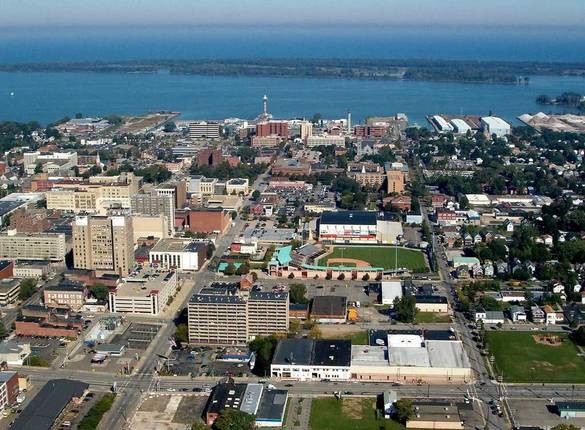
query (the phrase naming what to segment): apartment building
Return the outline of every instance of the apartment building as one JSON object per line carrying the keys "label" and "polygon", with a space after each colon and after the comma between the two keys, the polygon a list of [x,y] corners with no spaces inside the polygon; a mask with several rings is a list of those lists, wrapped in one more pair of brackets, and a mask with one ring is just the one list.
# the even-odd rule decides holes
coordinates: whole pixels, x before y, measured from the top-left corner
{"label": "apartment building", "polygon": [[173,196],[165,195],[164,193],[160,195],[153,193],[147,193],[143,194],[137,194],[131,197],[131,210],[133,215],[154,216],[162,215],[166,216],[172,226],[173,226],[176,206]]}
{"label": "apartment building", "polygon": [[171,197],[174,201],[175,208],[180,209],[184,208],[186,203],[186,198],[187,186],[186,182],[182,181],[177,181],[175,182],[162,184],[152,191],[158,196],[164,196]]}
{"label": "apartment building", "polygon": [[94,270],[101,273],[115,273],[121,276],[128,275],[134,263],[133,230],[131,218],[126,216],[78,216],[73,225],[73,249],[74,267],[78,269]]}
{"label": "apartment building", "polygon": [[83,284],[72,282],[63,282],[57,285],[50,285],[45,287],[43,291],[45,305],[50,308],[65,308],[77,312],[82,310],[87,294],[87,289]]}
{"label": "apartment building", "polygon": [[386,172],[387,184],[387,193],[397,193],[399,194],[404,192],[405,188],[405,177],[404,172],[397,170],[391,170]]}
{"label": "apartment building", "polygon": [[238,283],[213,283],[191,297],[188,306],[189,342],[196,344],[223,345],[244,345],[257,336],[265,336],[279,332],[284,333],[288,332],[289,293],[260,292],[254,291],[249,293],[240,291]]}
{"label": "apartment building", "polygon": [[56,262],[60,262],[64,260],[66,252],[66,241],[65,234],[61,233],[40,233],[34,234],[18,233],[14,230],[8,230],[7,234],[0,234],[0,259],[25,260],[46,260]]}
{"label": "apartment building", "polygon": [[170,299],[176,294],[178,285],[178,278],[176,271],[160,271],[148,266],[139,272],[126,277],[114,290],[110,290],[108,300],[110,312],[152,315],[158,315],[169,302]]}
{"label": "apartment building", "polygon": [[367,162],[361,162],[357,163],[348,163],[347,171],[347,175],[363,186],[367,187],[378,188],[382,185],[384,178],[382,167],[375,163]]}
{"label": "apartment building", "polygon": [[212,139],[219,138],[220,134],[220,124],[217,122],[196,121],[188,124],[188,134],[189,138],[194,139],[208,138]]}
{"label": "apartment building", "polygon": [[289,303],[288,294],[269,292],[251,291],[248,300],[248,331],[250,337],[261,336],[268,336],[275,333],[287,333],[289,325]]}

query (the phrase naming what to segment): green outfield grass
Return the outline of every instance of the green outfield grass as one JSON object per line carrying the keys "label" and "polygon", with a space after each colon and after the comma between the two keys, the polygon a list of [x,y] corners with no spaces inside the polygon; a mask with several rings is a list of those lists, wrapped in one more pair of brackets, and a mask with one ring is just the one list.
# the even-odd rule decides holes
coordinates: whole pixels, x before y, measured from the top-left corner
{"label": "green outfield grass", "polygon": [[328,255],[325,259],[320,261],[320,264],[330,265],[328,260],[338,258],[347,258],[361,260],[368,262],[373,267],[382,267],[387,270],[397,268],[406,268],[414,272],[424,272],[428,271],[423,254],[420,250],[391,247],[387,247],[335,246],[332,253]]}
{"label": "green outfield grass", "polygon": [[385,419],[377,420],[375,412],[375,399],[371,398],[350,398],[346,397],[340,401],[334,398],[316,398],[312,400],[310,422],[311,430],[400,430],[406,428],[393,420]]}
{"label": "green outfield grass", "polygon": [[[578,349],[565,333],[523,332],[507,332],[500,331],[486,333],[487,342],[489,346],[489,353],[494,356],[497,375],[503,374],[504,381],[513,382],[560,383],[585,383],[585,359],[578,355]],[[563,341],[560,345],[554,346],[536,342],[533,336],[554,335],[560,337]]]}

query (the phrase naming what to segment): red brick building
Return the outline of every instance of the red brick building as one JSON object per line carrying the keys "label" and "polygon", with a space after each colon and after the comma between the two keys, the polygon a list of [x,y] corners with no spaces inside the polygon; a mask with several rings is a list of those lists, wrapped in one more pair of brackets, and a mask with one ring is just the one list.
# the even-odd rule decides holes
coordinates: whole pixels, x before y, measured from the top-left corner
{"label": "red brick building", "polygon": [[220,208],[214,209],[208,208],[210,209],[191,209],[188,215],[188,231],[195,233],[224,233],[227,229],[231,221],[231,216],[229,212]]}
{"label": "red brick building", "polygon": [[18,317],[15,322],[15,331],[16,335],[21,336],[58,337],[66,337],[75,338],[83,329],[83,320],[80,315],[70,313],[67,309],[49,308],[37,305],[27,305],[22,307],[22,315]]}
{"label": "red brick building", "polygon": [[197,154],[196,163],[198,167],[206,166],[210,166],[214,167],[218,165],[223,161],[223,157],[221,151],[216,149],[204,149]]}
{"label": "red brick building", "polygon": [[13,277],[14,265],[12,261],[8,260],[0,260],[0,279],[8,279]]}
{"label": "red brick building", "polygon": [[51,227],[51,223],[49,219],[49,212],[45,209],[20,209],[14,213],[10,219],[10,226],[15,229],[20,233],[41,233],[46,231]]}
{"label": "red brick building", "polygon": [[387,131],[387,127],[383,126],[367,125],[356,125],[354,128],[354,133],[356,137],[375,137],[379,138],[384,136]]}
{"label": "red brick building", "polygon": [[4,409],[8,406],[14,405],[17,401],[17,397],[19,393],[19,377],[17,372],[9,371],[0,372],[0,409]]}
{"label": "red brick building", "polygon": [[397,208],[404,211],[409,211],[411,207],[411,196],[396,196],[394,197],[387,197],[382,200],[385,207],[388,203],[393,207]]}
{"label": "red brick building", "polygon": [[256,136],[260,137],[277,136],[284,138],[288,138],[289,129],[288,128],[288,122],[284,121],[268,121],[256,124]]}

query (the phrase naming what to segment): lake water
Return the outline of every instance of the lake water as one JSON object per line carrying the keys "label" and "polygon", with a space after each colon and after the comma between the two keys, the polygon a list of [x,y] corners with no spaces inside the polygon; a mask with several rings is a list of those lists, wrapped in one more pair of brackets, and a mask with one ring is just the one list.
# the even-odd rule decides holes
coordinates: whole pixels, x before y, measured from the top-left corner
{"label": "lake water", "polygon": [[551,111],[563,112],[562,108],[536,105],[535,99],[538,94],[556,95],[568,90],[585,93],[585,79],[577,77],[532,77],[529,85],[507,85],[396,81],[370,81],[323,79],[188,76],[165,73],[149,74],[44,73],[0,73],[0,120],[26,121],[35,120],[45,123],[79,112],[89,116],[105,115],[110,113],[138,114],[150,111],[169,110],[179,111],[185,119],[220,119],[228,117],[253,118],[262,110],[261,97],[267,93],[270,100],[269,110],[276,118],[311,117],[316,111],[328,118],[342,118],[350,108],[355,122],[369,115],[389,115],[398,112],[406,113],[411,121],[424,125],[426,114],[437,113],[487,115],[490,111],[510,121],[524,112]]}
{"label": "lake water", "polygon": [[[491,111],[509,120],[525,112],[560,110],[553,107],[535,105],[534,99],[539,94],[557,95],[564,91],[585,92],[585,78],[567,77],[532,77],[529,86],[398,81],[361,81],[321,79],[184,76],[161,73],[151,75],[75,73],[0,73],[0,120],[37,121],[46,123],[77,112],[92,116],[112,113],[135,114],[159,110],[181,111],[184,118],[220,119],[227,117],[253,118],[261,111],[261,97],[266,93],[270,99],[270,110],[277,118],[312,116],[316,111],[329,118],[344,117],[349,108],[357,122],[369,115],[385,115],[404,111],[414,123],[425,124],[424,115],[437,112],[457,114],[487,114]],[[0,63],[59,61],[83,61],[148,59],[284,57],[343,58],[430,58],[476,60],[582,61],[585,50],[585,29],[527,29],[515,30],[454,27],[436,28],[395,27],[353,27],[285,28],[265,26],[247,27],[209,27],[201,28],[101,29],[97,28],[32,30],[0,29]]]}

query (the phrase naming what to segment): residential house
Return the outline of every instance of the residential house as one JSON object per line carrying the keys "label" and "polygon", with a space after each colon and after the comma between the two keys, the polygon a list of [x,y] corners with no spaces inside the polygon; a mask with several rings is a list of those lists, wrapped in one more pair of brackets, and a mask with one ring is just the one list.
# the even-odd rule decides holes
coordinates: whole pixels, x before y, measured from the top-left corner
{"label": "residential house", "polygon": [[500,261],[496,262],[496,270],[497,274],[502,275],[504,275],[508,273],[509,271],[508,263],[504,261]]}
{"label": "residential house", "polygon": [[530,311],[532,322],[537,324],[541,324],[545,322],[545,313],[540,307],[536,306],[532,306]]}
{"label": "residential house", "polygon": [[507,219],[504,223],[503,225],[506,231],[507,232],[512,233],[514,230],[514,225],[511,221]]}
{"label": "residential house", "polygon": [[523,306],[513,305],[511,307],[509,312],[511,316],[512,321],[515,322],[526,322],[527,320],[527,316],[525,310]]}
{"label": "residential house", "polygon": [[504,313],[501,311],[488,311],[481,309],[475,310],[474,319],[477,322],[481,321],[485,324],[497,324],[499,323],[504,324],[505,320]]}
{"label": "residential house", "polygon": [[494,267],[493,263],[489,260],[486,260],[483,265],[483,275],[486,277],[493,277],[495,272],[494,271]]}
{"label": "residential house", "polygon": [[550,305],[546,305],[542,308],[545,314],[545,324],[549,325],[553,325],[562,322],[564,318],[562,311],[559,319],[559,314],[557,310],[555,309]]}

